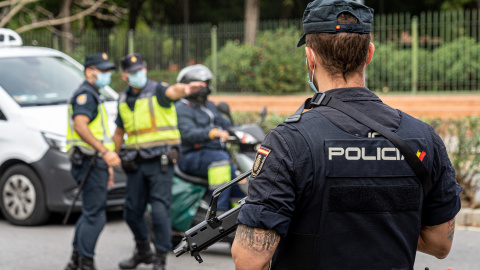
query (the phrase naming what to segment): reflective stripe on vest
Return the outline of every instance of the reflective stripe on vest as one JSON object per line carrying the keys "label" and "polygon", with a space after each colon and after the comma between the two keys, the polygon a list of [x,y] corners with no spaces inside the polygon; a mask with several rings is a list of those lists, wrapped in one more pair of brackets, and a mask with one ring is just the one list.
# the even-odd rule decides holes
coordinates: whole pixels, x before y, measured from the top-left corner
{"label": "reflective stripe on vest", "polygon": [[[106,110],[104,104],[101,100],[97,108],[98,113],[95,119],[88,124],[88,127],[93,136],[103,144],[108,150],[113,151],[115,150],[115,145],[112,137],[109,131],[107,116]],[[93,155],[96,150],[89,144],[83,141],[76,131],[74,129],[73,113],[73,109],[71,103],[68,107],[67,140],[67,152],[70,152],[70,149],[74,146],[78,147],[84,154]]]}
{"label": "reflective stripe on vest", "polygon": [[180,133],[177,126],[177,116],[175,106],[171,106],[167,108],[160,106],[155,95],[156,84],[150,83],[144,88],[135,103],[134,112],[129,108],[125,98],[120,98],[121,101],[119,105],[119,113],[123,122],[124,129],[128,136],[125,142],[125,149],[130,150],[154,147],[157,146],[180,144]]}
{"label": "reflective stripe on vest", "polygon": [[231,166],[229,161],[225,160],[223,161],[213,162],[209,165],[208,170],[208,178],[209,188],[210,190],[214,190],[231,180]]}

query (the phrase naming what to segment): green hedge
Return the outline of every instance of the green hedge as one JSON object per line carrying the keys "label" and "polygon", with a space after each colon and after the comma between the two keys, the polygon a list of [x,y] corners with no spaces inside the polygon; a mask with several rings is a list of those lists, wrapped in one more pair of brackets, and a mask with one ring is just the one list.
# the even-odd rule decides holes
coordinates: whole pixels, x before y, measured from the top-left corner
{"label": "green hedge", "polygon": [[[442,45],[432,50],[428,50],[420,48],[418,52],[418,91],[465,90],[480,90],[480,68],[479,57],[480,45],[475,39],[463,36],[451,42]],[[396,91],[404,89],[408,91],[411,89],[412,67],[412,52],[411,48],[399,48],[398,44],[393,43],[383,44],[374,42],[376,48],[373,60],[367,67],[368,81],[368,86],[373,91],[380,92]]]}
{"label": "green hedge", "polygon": [[[295,47],[301,33],[294,28],[260,32],[256,45],[252,46],[235,41],[228,42],[218,53],[218,89],[222,92],[247,92],[282,95],[309,91],[306,84],[307,78],[304,49]],[[418,53],[418,91],[480,90],[480,45],[475,39],[465,36],[430,50],[419,48]],[[412,49],[395,43],[379,43],[374,41],[376,49],[373,61],[367,67],[367,85],[373,92],[388,92],[411,91],[412,81]],[[212,59],[208,58],[205,63],[209,67],[213,65]]]}
{"label": "green hedge", "polygon": [[[283,94],[296,93],[305,91],[307,73],[305,63],[305,55],[304,48],[297,48],[296,45],[301,34],[297,29],[292,27],[285,29],[280,28],[274,31],[264,31],[259,33],[256,43],[254,46],[233,41],[228,42],[218,53],[217,59],[218,75],[217,73],[218,87],[221,90],[230,91],[234,88],[241,92],[252,92],[264,94]],[[205,65],[211,67],[213,59],[207,58]]]}

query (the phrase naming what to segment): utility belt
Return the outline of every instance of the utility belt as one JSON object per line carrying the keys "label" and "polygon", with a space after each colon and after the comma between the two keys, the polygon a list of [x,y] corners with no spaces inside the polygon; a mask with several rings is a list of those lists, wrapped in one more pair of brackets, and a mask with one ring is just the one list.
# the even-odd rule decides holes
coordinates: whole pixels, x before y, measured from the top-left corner
{"label": "utility belt", "polygon": [[127,173],[132,173],[137,171],[139,166],[141,163],[150,162],[157,160],[159,160],[162,172],[167,172],[169,167],[170,166],[176,164],[178,160],[179,156],[179,152],[177,147],[172,147],[167,151],[160,154],[160,155],[149,158],[143,158],[138,151],[131,151],[123,150],[118,153],[121,159],[121,163],[123,170]]}
{"label": "utility belt", "polygon": [[[73,149],[73,153],[71,154],[69,159],[70,159],[72,166],[76,168],[80,168],[82,165],[85,159],[87,159],[93,162],[93,166],[95,166],[101,169],[106,169],[109,167],[108,166],[104,160],[98,154],[96,155],[90,155],[83,152],[82,151],[79,147],[74,147]],[[98,152],[93,152],[96,153]]]}

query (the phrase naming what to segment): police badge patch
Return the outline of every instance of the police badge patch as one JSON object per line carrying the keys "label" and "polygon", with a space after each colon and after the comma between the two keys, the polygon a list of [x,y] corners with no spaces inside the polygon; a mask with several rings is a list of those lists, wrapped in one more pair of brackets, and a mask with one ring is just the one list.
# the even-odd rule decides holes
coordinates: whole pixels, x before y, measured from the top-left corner
{"label": "police badge patch", "polygon": [[267,157],[271,151],[271,150],[262,146],[257,152],[252,170],[252,177],[256,177],[260,172],[262,168]]}
{"label": "police badge patch", "polygon": [[85,94],[80,94],[82,95],[78,95],[76,99],[77,104],[80,105],[84,105],[87,101],[87,95]]}

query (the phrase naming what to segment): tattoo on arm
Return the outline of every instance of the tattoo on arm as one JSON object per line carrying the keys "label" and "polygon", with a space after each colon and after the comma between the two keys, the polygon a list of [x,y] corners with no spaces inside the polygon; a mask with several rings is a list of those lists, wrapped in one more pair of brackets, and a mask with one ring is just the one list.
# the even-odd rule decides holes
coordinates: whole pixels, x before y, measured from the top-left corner
{"label": "tattoo on arm", "polygon": [[280,237],[275,231],[271,230],[265,230],[253,228],[245,225],[239,225],[237,228],[236,239],[240,245],[244,248],[260,253],[265,252],[273,253],[275,250],[279,241],[280,241]]}
{"label": "tattoo on arm", "polygon": [[449,227],[448,230],[448,239],[451,241],[453,241],[454,234],[455,228],[455,219],[453,219],[448,222]]}

